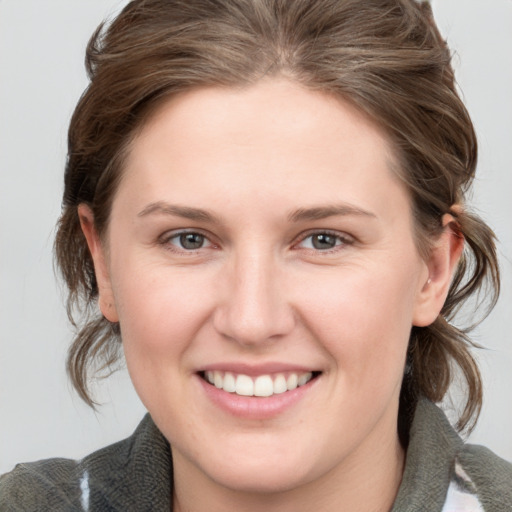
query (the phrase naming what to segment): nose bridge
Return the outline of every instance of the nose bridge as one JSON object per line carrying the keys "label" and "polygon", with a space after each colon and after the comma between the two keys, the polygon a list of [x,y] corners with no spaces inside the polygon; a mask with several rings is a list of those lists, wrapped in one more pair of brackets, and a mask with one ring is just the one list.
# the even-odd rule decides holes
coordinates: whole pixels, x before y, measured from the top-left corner
{"label": "nose bridge", "polygon": [[294,321],[292,309],[289,304],[283,286],[284,270],[270,250],[264,250],[260,247],[256,248],[247,247],[232,259],[230,268],[222,278],[228,280],[226,288],[226,294],[217,314],[217,329],[224,335],[235,340],[241,344],[255,344],[276,338],[284,335],[292,329]]}

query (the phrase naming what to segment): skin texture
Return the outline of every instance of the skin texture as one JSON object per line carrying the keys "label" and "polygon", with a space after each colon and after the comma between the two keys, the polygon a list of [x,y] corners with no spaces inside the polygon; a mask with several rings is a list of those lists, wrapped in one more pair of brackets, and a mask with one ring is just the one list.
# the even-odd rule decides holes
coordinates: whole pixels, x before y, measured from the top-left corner
{"label": "skin texture", "polygon": [[[445,231],[435,243],[428,261],[422,260],[415,245],[409,197],[400,180],[389,170],[395,158],[383,132],[347,103],[318,92],[311,92],[284,79],[271,79],[245,89],[202,88],[173,98],[158,111],[133,142],[122,180],[114,200],[108,232],[99,239],[90,210],[83,204],[78,210],[94,261],[100,289],[100,309],[109,320],[120,323],[127,365],[136,391],[172,447],[175,473],[175,505],[178,510],[294,510],[389,510],[400,483],[404,454],[397,437],[398,398],[411,325],[429,325],[440,312],[463,242],[452,234],[450,217],[444,217]],[[267,365],[278,363],[322,372],[295,403],[267,419],[247,418],[228,413],[209,399],[198,372],[210,365],[220,368],[230,364],[244,364],[263,373]],[[179,244],[182,229],[204,235],[202,246],[190,251]],[[316,248],[314,234],[330,233],[333,248]],[[214,219],[174,208],[168,205],[206,210]]]}

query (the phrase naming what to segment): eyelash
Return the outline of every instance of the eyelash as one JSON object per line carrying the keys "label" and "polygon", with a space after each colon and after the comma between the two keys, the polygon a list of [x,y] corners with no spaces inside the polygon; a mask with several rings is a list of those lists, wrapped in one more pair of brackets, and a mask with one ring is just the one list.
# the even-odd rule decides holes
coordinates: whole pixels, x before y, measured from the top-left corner
{"label": "eyelash", "polygon": [[344,233],[334,231],[326,230],[314,230],[302,235],[298,242],[294,244],[294,248],[295,247],[306,240],[320,235],[327,236],[335,238],[337,243],[334,247],[326,249],[321,249],[309,248],[305,250],[312,250],[319,254],[325,255],[334,253],[344,249],[344,247],[351,245],[355,242],[354,238]]}
{"label": "eyelash", "polygon": [[[304,250],[313,251],[319,254],[325,255],[340,251],[345,247],[353,244],[355,240],[351,236],[337,232],[328,230],[314,230],[301,235],[297,242],[294,242],[293,247],[294,250]],[[163,246],[169,251],[181,254],[194,255],[202,249],[209,248],[217,248],[218,246],[210,240],[208,235],[198,230],[183,230],[181,231],[168,233],[159,238],[159,244]],[[297,247],[307,240],[316,236],[325,236],[335,238],[336,242],[335,246],[326,249],[308,248],[303,248]],[[204,245],[195,249],[187,249],[183,247],[178,247],[171,242],[176,239],[179,243],[180,238],[187,235],[198,235],[203,238],[203,242],[208,242],[209,246],[205,247]]]}
{"label": "eyelash", "polygon": [[165,247],[169,251],[181,254],[194,255],[200,250],[206,248],[202,246],[196,249],[188,249],[172,244],[172,240],[178,240],[182,237],[188,235],[198,235],[202,237],[204,241],[209,243],[213,248],[217,245],[210,241],[209,237],[204,233],[198,230],[184,230],[180,231],[174,232],[164,234],[163,236],[159,238],[159,244]]}

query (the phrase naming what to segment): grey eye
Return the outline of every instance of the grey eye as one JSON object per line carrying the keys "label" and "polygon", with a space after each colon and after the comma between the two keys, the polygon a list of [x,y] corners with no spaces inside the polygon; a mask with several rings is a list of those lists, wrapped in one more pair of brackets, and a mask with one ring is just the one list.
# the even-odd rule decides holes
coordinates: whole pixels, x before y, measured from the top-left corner
{"label": "grey eye", "polygon": [[179,242],[182,248],[189,250],[194,250],[199,249],[203,247],[205,241],[205,237],[198,233],[184,233],[179,236]]}
{"label": "grey eye", "polygon": [[314,248],[318,250],[322,250],[331,249],[338,245],[338,237],[328,234],[324,233],[320,233],[311,236],[311,243]]}

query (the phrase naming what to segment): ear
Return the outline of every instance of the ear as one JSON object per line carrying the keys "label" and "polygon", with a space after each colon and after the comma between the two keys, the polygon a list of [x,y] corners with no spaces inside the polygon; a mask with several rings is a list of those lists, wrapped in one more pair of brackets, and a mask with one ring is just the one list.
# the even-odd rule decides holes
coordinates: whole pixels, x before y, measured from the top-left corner
{"label": "ear", "polygon": [[78,205],[78,213],[81,227],[87,242],[89,250],[93,260],[96,279],[98,285],[99,297],[98,303],[103,316],[110,322],[115,323],[119,321],[113,294],[110,277],[110,273],[108,268],[104,246],[96,230],[94,223],[94,216],[91,209],[85,204]]}
{"label": "ear", "polygon": [[416,301],[413,318],[413,325],[420,327],[428,326],[436,320],[445,302],[452,279],[464,247],[464,239],[453,216],[449,214],[445,214],[442,219],[443,231],[431,250],[427,261],[428,277],[418,294]]}

